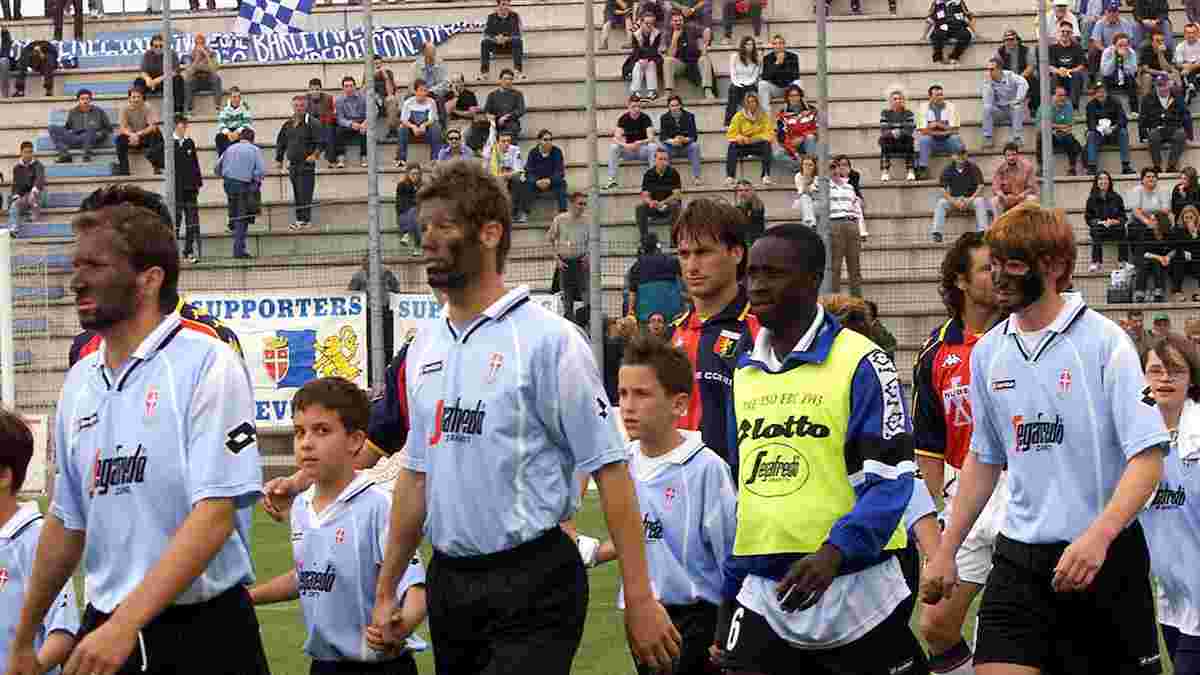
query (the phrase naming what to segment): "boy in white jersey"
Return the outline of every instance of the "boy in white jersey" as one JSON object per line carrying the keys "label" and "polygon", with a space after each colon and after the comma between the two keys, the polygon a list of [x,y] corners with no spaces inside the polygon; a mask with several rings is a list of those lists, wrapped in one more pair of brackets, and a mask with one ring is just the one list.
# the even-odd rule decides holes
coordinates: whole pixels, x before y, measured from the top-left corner
{"label": "boy in white jersey", "polygon": [[[677,675],[702,675],[711,669],[708,649],[714,640],[724,564],[732,549],[736,520],[736,494],[729,466],[712,450],[705,446],[698,431],[677,431],[674,424],[687,409],[694,371],[685,351],[650,335],[636,338],[626,348],[619,375],[620,413],[631,442],[627,446],[630,468],[642,513],[643,529],[652,586],[682,637],[681,653],[673,671]],[[582,555],[587,566],[618,559],[612,541],[588,548],[586,537],[580,537]],[[639,663],[638,673],[646,675],[654,671]],[[624,609],[623,593],[617,604]]]}
{"label": "boy in white jersey", "polygon": [[37,673],[47,672],[56,675],[75,643],[75,636],[79,627],[79,617],[72,586],[68,584],[57,598],[38,631],[34,641],[22,654],[8,649],[14,633],[26,584],[33,566],[34,553],[43,523],[37,504],[32,502],[19,503],[16,496],[23,484],[33,452],[33,436],[31,430],[18,415],[0,408],[0,664],[7,664],[7,672],[34,665]]}
{"label": "boy in white jersey", "polygon": [[407,642],[391,652],[372,650],[366,639],[388,530],[391,499],[368,475],[356,473],[355,458],[364,452],[370,405],[367,394],[346,379],[330,377],[307,382],[293,397],[294,451],[298,467],[314,484],[298,497],[291,510],[291,537],[296,568],[250,590],[256,606],[300,598],[307,634],[304,650],[313,659],[310,675],[414,675],[418,672],[411,652],[424,646],[410,635],[425,618],[424,570],[418,558],[412,559],[397,589],[397,611],[393,615],[392,630]]}

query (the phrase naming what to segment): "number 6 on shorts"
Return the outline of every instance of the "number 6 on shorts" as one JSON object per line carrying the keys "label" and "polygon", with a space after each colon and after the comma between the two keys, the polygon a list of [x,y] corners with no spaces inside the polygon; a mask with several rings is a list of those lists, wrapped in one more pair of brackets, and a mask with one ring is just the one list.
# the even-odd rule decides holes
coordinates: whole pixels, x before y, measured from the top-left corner
{"label": "number 6 on shorts", "polygon": [[732,651],[736,646],[740,633],[741,626],[740,623],[745,611],[744,607],[738,607],[731,617],[729,632],[726,645],[726,651]]}

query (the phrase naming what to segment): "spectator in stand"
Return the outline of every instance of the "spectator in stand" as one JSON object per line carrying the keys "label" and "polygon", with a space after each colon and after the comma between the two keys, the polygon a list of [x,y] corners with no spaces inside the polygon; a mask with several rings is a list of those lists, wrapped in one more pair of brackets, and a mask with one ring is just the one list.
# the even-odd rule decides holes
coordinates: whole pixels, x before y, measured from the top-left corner
{"label": "spectator in stand", "polygon": [[1056,85],[1063,85],[1070,96],[1073,107],[1078,109],[1082,95],[1086,87],[1087,75],[1087,60],[1085,51],[1076,40],[1070,23],[1064,21],[1057,25],[1057,42],[1049,46],[1048,52],[1053,76],[1051,80],[1051,92]]}
{"label": "spectator in stand", "polygon": [[993,131],[995,123],[1008,121],[1011,126],[1009,141],[1019,146],[1022,140],[1026,106],[1026,96],[1030,87],[1023,77],[1011,71],[1004,69],[1003,61],[998,57],[992,57],[987,64],[987,73],[982,88],[983,108],[982,123],[984,149],[994,147]]}
{"label": "spectator in stand", "polygon": [[475,117],[482,109],[473,91],[466,87],[464,74],[455,72],[451,77],[451,87],[447,94],[445,105],[447,116],[447,126],[465,119],[468,123],[473,122]]}
{"label": "spectator in stand", "polygon": [[667,328],[668,324],[667,319],[661,312],[655,312],[650,315],[647,320],[646,329],[646,333],[661,340],[667,339]]}
{"label": "spectator in stand", "polygon": [[1170,80],[1162,75],[1154,79],[1155,91],[1143,98],[1140,105],[1139,130],[1147,136],[1154,168],[1161,173],[1163,145],[1170,144],[1167,166],[1167,172],[1177,172],[1179,160],[1183,153],[1186,137],[1184,118],[1189,114],[1184,106],[1183,101],[1172,93]]}
{"label": "spectator in stand", "polygon": [[[239,141],[242,128],[249,128],[253,126],[253,115],[243,97],[239,87],[235,86],[230,88],[228,102],[218,115],[218,122],[219,130],[215,138],[215,144],[218,155],[222,154],[228,146]],[[320,87],[319,80],[316,86]],[[310,92],[312,86],[310,82]]]}
{"label": "spectator in stand", "polygon": [[663,4],[670,7],[671,11],[677,10],[682,11],[686,26],[696,26],[704,31],[706,41],[711,43],[712,13],[712,9],[715,4],[714,0],[670,0]]}
{"label": "spectator in stand", "polygon": [[525,170],[530,192],[531,199],[535,199],[543,193],[555,197],[559,213],[567,212],[567,187],[565,179],[565,160],[562,150],[553,143],[553,133],[546,128],[538,132],[538,143],[529,151],[525,164]]}
{"label": "spectator in stand", "polygon": [[597,48],[601,50],[607,50],[609,34],[613,28],[628,33],[632,30],[630,16],[635,4],[633,0],[605,0],[605,16],[600,39]]}
{"label": "spectator in stand", "polygon": [[654,140],[655,132],[651,118],[643,112],[641,99],[636,96],[630,96],[627,111],[620,116],[614,129],[613,142],[610,147],[608,170],[608,179],[605,189],[612,189],[618,186],[617,171],[619,161],[624,160],[645,161],[652,166],[654,162],[654,155],[657,145]]}
{"label": "spectator in stand", "polygon": [[916,121],[917,143],[916,178],[924,181],[928,176],[929,159],[933,153],[956,155],[964,145],[959,137],[960,117],[955,105],[945,99],[943,86],[934,83],[928,90],[929,100],[923,105],[920,116]]}
{"label": "spectator in stand", "polygon": [[484,148],[488,143],[492,142],[495,132],[492,121],[484,111],[481,109],[476,112],[474,119],[467,128],[464,135],[464,143],[478,156],[482,156]]}
{"label": "spectator in stand", "polygon": [[351,76],[344,76],[341,82],[343,93],[336,101],[337,125],[333,140],[333,145],[326,154],[331,168],[345,168],[344,156],[346,144],[352,141],[358,144],[360,152],[360,166],[366,167],[367,101],[365,96],[357,89],[355,79]]}
{"label": "spectator in stand", "polygon": [[727,130],[726,180],[727,185],[733,186],[739,160],[752,157],[759,157],[762,163],[761,178],[763,185],[771,185],[772,140],[774,136],[774,126],[770,117],[760,107],[757,92],[749,91],[743,97],[742,108],[733,118]]}
{"label": "spectator in stand", "polygon": [[[499,87],[488,94],[483,109],[492,121],[498,132],[509,132],[513,139],[519,139],[521,131],[521,121],[527,111],[525,100],[523,93],[513,88],[514,72],[507,68],[500,71]],[[509,0],[498,0],[503,4]]]}
{"label": "spectator in stand", "polygon": [[1128,121],[1125,109],[1119,102],[1108,96],[1104,82],[1098,80],[1092,86],[1092,97],[1086,108],[1087,126],[1087,162],[1089,175],[1096,175],[1098,170],[1098,156],[1100,145],[1118,143],[1123,174],[1133,174],[1134,170],[1130,160]]}
{"label": "spectator in stand", "polygon": [[[15,63],[13,52],[12,36],[8,29],[0,26],[0,94],[5,98],[9,97],[10,93],[10,77],[11,71],[15,70]],[[7,0],[1,0],[4,4],[0,5],[7,8]]]}
{"label": "spectator in stand", "polygon": [[843,154],[838,154],[833,157],[833,161],[839,162],[839,168],[845,173],[847,182],[852,186],[859,199],[865,201],[861,187],[861,177],[860,173],[853,169],[851,161],[847,155]]}
{"label": "spectator in stand", "polygon": [[671,166],[668,151],[660,147],[656,151],[654,157],[654,165],[644,173],[641,191],[641,203],[636,207],[635,215],[640,237],[644,240],[648,233],[651,220],[672,224],[679,212],[682,202],[682,183],[679,173]]}
{"label": "spectator in stand", "polygon": [[200,230],[198,208],[198,196],[203,184],[202,173],[199,162],[199,156],[194,142],[189,136],[189,120],[186,115],[176,115],[172,142],[176,207],[175,220],[177,232],[182,227],[185,241],[182,256],[187,262],[194,264],[198,263],[201,255]]}
{"label": "spectator in stand", "polygon": [[683,108],[682,99],[677,95],[672,95],[668,100],[668,110],[660,118],[661,146],[667,150],[671,159],[683,156],[687,157],[691,166],[694,184],[698,186],[702,185],[701,149],[698,140],[698,132],[694,115]]}
{"label": "spectator in stand", "polygon": [[41,162],[34,158],[34,147],[31,141],[23,141],[19,148],[20,158],[12,168],[12,191],[8,208],[10,233],[14,236],[18,235],[22,222],[22,216],[27,214],[32,222],[40,219],[40,211],[46,202],[46,178],[45,169]]}
{"label": "spectator in stand", "polygon": [[11,9],[9,0],[1,0],[0,7],[3,11],[3,17],[4,21],[21,21],[23,18],[21,10],[21,0],[12,0]]}
{"label": "spectator in stand", "polygon": [[840,293],[843,258],[849,275],[851,295],[862,298],[861,283],[862,279],[860,261],[862,243],[867,240],[868,234],[866,227],[862,200],[849,180],[850,164],[835,158],[830,164],[831,179],[829,183],[829,213],[831,252],[830,257],[830,286],[833,293]]}
{"label": "spectator in stand", "polygon": [[[1051,8],[1047,13],[1047,24],[1050,28],[1052,36],[1056,34],[1058,25],[1063,21],[1067,21],[1071,25],[1073,38],[1078,39],[1081,37],[1078,17],[1069,9],[1072,4],[1072,0],[1054,0]],[[1034,29],[1036,36],[1040,36],[1040,23],[1035,15]]]}
{"label": "spectator in stand", "polygon": [[314,201],[316,166],[325,142],[325,133],[318,119],[309,113],[306,96],[297,95],[292,98],[293,114],[281,127],[276,140],[275,160],[282,171],[285,157],[288,163],[288,172],[294,197],[296,220],[288,226],[293,231],[305,229],[311,225],[311,210]]}
{"label": "spectator in stand", "polygon": [[1019,145],[1009,142],[1003,149],[1003,158],[998,162],[993,171],[992,186],[993,197],[992,202],[992,210],[997,218],[1013,207],[1025,201],[1036,201],[1040,194],[1040,188],[1033,163],[1021,155]]}
{"label": "spectator in stand", "polygon": [[1138,56],[1139,65],[1138,90],[1139,97],[1143,97],[1151,93],[1153,82],[1157,77],[1166,77],[1171,83],[1173,89],[1178,89],[1182,83],[1179,70],[1175,65],[1173,52],[1166,48],[1164,36],[1155,30],[1143,45]]}
{"label": "spectator in stand", "polygon": [[14,97],[25,97],[25,82],[29,72],[42,75],[45,97],[53,96],[53,86],[54,74],[58,67],[58,48],[53,44],[45,40],[35,40],[24,45],[17,60],[15,69],[15,88]]}
{"label": "spectator in stand", "polygon": [[885,182],[891,180],[890,171],[892,159],[898,157],[903,158],[907,172],[906,179],[911,181],[916,179],[914,168],[914,137],[916,122],[914,113],[908,109],[904,92],[898,88],[892,87],[888,95],[888,106],[881,111],[880,120],[880,135],[879,144],[881,152],[881,166],[880,180]]}
{"label": "spectator in stand", "polygon": [[548,229],[547,240],[554,254],[559,280],[563,314],[569,319],[574,316],[574,305],[577,300],[587,305],[590,286],[587,260],[592,216],[587,213],[588,197],[584,192],[573,192],[570,197],[571,209],[557,214]]}
{"label": "spectator in stand", "polygon": [[186,111],[190,114],[193,110],[194,93],[205,87],[213,93],[214,112],[220,112],[223,98],[223,87],[221,77],[218,71],[220,67],[220,62],[217,55],[207,46],[206,37],[204,33],[195,33],[194,44],[190,57],[190,63],[183,69],[185,105]]}
{"label": "spectator in stand", "polygon": [[771,37],[771,51],[763,57],[758,90],[761,105],[769,115],[771,110],[772,98],[785,96],[789,87],[800,85],[799,58],[797,54],[787,51],[784,37],[777,33]]}
{"label": "spectator in stand", "polygon": [[481,65],[478,79],[483,80],[488,77],[491,58],[495,52],[511,52],[516,73],[523,80],[523,52],[522,25],[519,15],[511,10],[511,0],[496,0],[497,11],[488,15],[481,42]]}
{"label": "spectator in stand", "polygon": [[793,208],[800,211],[802,224],[811,227],[816,227],[815,203],[817,186],[817,162],[813,155],[805,155],[801,158],[799,171],[795,175],[794,179],[797,192],[797,197],[793,204]]}
{"label": "spectator in stand", "polygon": [[[1170,214],[1166,210],[1153,213],[1150,227],[1142,231],[1140,239],[1134,241],[1133,245],[1138,261],[1137,287],[1133,300],[1137,303],[1145,302],[1152,296],[1154,302],[1165,302],[1168,284],[1168,272],[1175,254],[1176,243],[1172,234]],[[1149,286],[1154,286],[1149,295],[1147,291]]]}
{"label": "spectator in stand", "polygon": [[64,14],[69,2],[73,5],[74,9],[73,29],[74,41],[80,41],[84,40],[83,23],[83,5],[82,0],[58,0],[45,5],[48,17],[52,17],[54,26],[53,33],[55,41],[62,41],[63,33]]}
{"label": "spectator in stand", "polygon": [[942,243],[944,235],[944,225],[947,211],[966,212],[973,211],[975,215],[977,232],[985,232],[990,225],[989,218],[989,203],[982,195],[984,184],[982,173],[979,167],[968,159],[968,152],[965,146],[959,146],[956,152],[955,160],[945,167],[941,175],[940,182],[943,192],[936,202],[932,226],[930,231],[931,239],[936,243]]}
{"label": "spectator in stand", "polygon": [[1037,112],[1040,102],[1036,54],[1033,47],[1023,44],[1017,32],[1011,29],[1007,29],[1004,34],[1004,39],[995,56],[1003,65],[1003,69],[1009,70],[1021,76],[1027,82],[1027,90],[1028,110],[1033,113]]}
{"label": "spectator in stand", "polygon": [[446,142],[441,148],[436,158],[437,161],[441,161],[461,159],[474,159],[476,156],[472,149],[464,144],[461,130],[454,128],[450,128],[446,133]]}
{"label": "spectator in stand", "polygon": [[1171,213],[1176,223],[1180,223],[1180,214],[1185,207],[1191,205],[1200,208],[1200,185],[1197,180],[1197,170],[1190,165],[1181,170],[1180,181],[1171,191]]}
{"label": "spectator in stand", "polygon": [[1088,46],[1089,71],[1094,78],[1099,74],[1103,52],[1108,48],[1115,45],[1116,37],[1122,34],[1128,37],[1133,36],[1137,30],[1137,25],[1132,19],[1121,16],[1120,0],[1104,0],[1102,18],[1093,24],[1089,37]]}
{"label": "spectator in stand", "polygon": [[161,34],[155,34],[151,39],[149,49],[144,53],[141,64],[139,76],[135,79],[133,86],[144,90],[147,96],[154,95],[161,96],[163,92],[163,80],[168,76],[172,77],[173,85],[174,108],[176,113],[183,112],[186,91],[177,53],[172,51],[169,67],[164,67],[164,57],[163,38]]}
{"label": "spectator in stand", "polygon": [[[1176,243],[1176,254],[1172,259],[1170,272],[1175,302],[1184,302],[1182,290],[1186,277],[1193,277],[1200,281],[1200,209],[1191,204],[1183,209],[1177,221],[1177,231],[1174,236]],[[1191,294],[1191,302],[1200,302],[1200,292]]]}
{"label": "spectator in stand", "polygon": [[775,155],[775,161],[784,165],[789,173],[799,172],[802,156],[815,154],[818,128],[818,113],[815,107],[808,104],[804,99],[804,90],[794,84],[786,92],[786,106],[776,114],[776,138],[779,148]]}
{"label": "spectator in stand", "polygon": [[415,89],[414,83],[419,79],[424,80],[430,96],[438,103],[439,118],[443,128],[447,126],[448,119],[446,109],[446,103],[450,100],[453,89],[448,68],[439,58],[434,43],[427,40],[422,46],[422,56],[414,60],[409,80],[411,88]]}
{"label": "spectator in stand", "polygon": [[1135,242],[1142,240],[1147,232],[1157,225],[1156,214],[1161,211],[1169,212],[1170,202],[1169,194],[1159,186],[1159,172],[1153,167],[1144,167],[1141,172],[1139,184],[1133,187],[1124,199],[1125,205],[1130,214],[1126,227],[1128,241]]}
{"label": "spectator in stand", "polygon": [[1091,258],[1088,272],[1097,273],[1103,265],[1103,247],[1106,242],[1118,243],[1118,263],[1123,264],[1128,262],[1129,253],[1126,226],[1125,203],[1121,196],[1115,189],[1112,177],[1106,170],[1096,174],[1086,205],[1085,216],[1091,242]]}
{"label": "spectator in stand", "polygon": [[[376,119],[386,119],[387,135],[395,133],[399,126],[400,112],[402,103],[398,84],[393,70],[386,68],[384,59],[377,57],[374,61],[374,74],[369,74],[375,95],[374,99]],[[368,78],[365,73],[364,78],[364,90]]]}
{"label": "spectator in stand", "polygon": [[[1105,0],[1078,0],[1076,14],[1079,30],[1079,43],[1088,50],[1090,55],[1090,41],[1095,24],[1103,19]],[[1094,76],[1094,71],[1091,71],[1089,59],[1089,70]]]}
{"label": "spectator in stand", "polygon": [[411,253],[415,257],[421,255],[422,237],[421,227],[417,221],[417,194],[423,186],[423,171],[419,164],[414,164],[407,168],[398,181],[395,194],[395,211],[398,228],[401,234],[400,245],[406,247],[412,245]]}
{"label": "spectator in stand", "polygon": [[879,311],[877,303],[871,300],[866,300],[867,313],[865,319],[868,330],[867,334],[879,347],[883,349],[894,364],[898,343],[893,334],[879,319]]}
{"label": "spectator in stand", "polygon": [[1180,71],[1180,75],[1185,94],[1185,106],[1189,106],[1200,90],[1200,24],[1190,22],[1184,26],[1185,41],[1176,45],[1174,62]]}
{"label": "spectator in stand", "polygon": [[1173,29],[1170,21],[1168,0],[1133,0],[1133,15],[1137,23],[1138,30],[1135,34],[1135,42],[1140,46],[1153,31],[1159,31],[1165,36],[1167,48],[1174,52],[1174,40]]}
{"label": "spectator in stand", "polygon": [[630,34],[631,44],[631,51],[622,68],[623,77],[629,80],[629,91],[631,95],[639,95],[645,100],[657,100],[659,76],[663,66],[662,51],[662,35],[656,25],[656,14],[648,11],[642,15],[638,29]]}
{"label": "spectator in stand", "polygon": [[417,79],[412,82],[414,95],[405,101],[399,120],[399,136],[395,166],[402,169],[407,165],[408,146],[411,141],[425,141],[430,147],[430,159],[438,157],[443,136],[443,129],[439,122],[437,103],[430,95],[425,80]]}
{"label": "spectator in stand", "polygon": [[69,163],[73,160],[68,149],[75,147],[82,148],[82,161],[89,162],[93,159],[93,148],[107,139],[112,130],[111,122],[103,109],[92,104],[93,94],[87,88],[79,90],[76,96],[77,105],[68,110],[64,126],[51,125],[48,130],[57,154],[56,163]]}
{"label": "spectator in stand", "polygon": [[[1051,132],[1052,149],[1064,151],[1068,158],[1068,175],[1074,176],[1078,174],[1076,167],[1082,153],[1082,147],[1072,131],[1074,122],[1074,108],[1067,96],[1067,88],[1060,83],[1055,86],[1052,103],[1047,110],[1051,120],[1052,134]],[[1039,172],[1043,172],[1047,169],[1042,165],[1042,136],[1038,132],[1037,137]],[[1049,168],[1053,175],[1054,166]]]}
{"label": "spectator in stand", "polygon": [[1119,33],[1114,39],[1113,45],[1105,49],[1101,58],[1100,73],[1109,96],[1115,98],[1122,103],[1127,114],[1133,111],[1133,107],[1138,102],[1136,82],[1138,66],[1137,54],[1131,49],[1129,36]]}
{"label": "spectator in stand", "polygon": [[733,24],[735,20],[748,18],[751,20],[755,39],[761,35],[763,10],[768,0],[724,0],[723,9],[723,17],[724,37],[721,43],[727,46],[731,44],[733,31]]}
{"label": "spectator in stand", "polygon": [[254,143],[255,135],[253,129],[246,127],[241,130],[239,141],[230,146],[217,160],[214,173],[222,178],[227,199],[229,220],[234,234],[233,249],[233,257],[237,259],[252,259],[246,247],[246,240],[250,214],[250,201],[255,191],[259,190],[266,173],[266,165],[261,151]]}
{"label": "spectator in stand", "polygon": [[322,82],[319,78],[313,78],[309,80],[307,98],[307,109],[310,115],[320,123],[323,135],[323,143],[327,153],[333,147],[334,135],[337,125],[336,102],[333,96],[323,91]]}
{"label": "spectator in stand", "polygon": [[[372,286],[370,282],[370,255],[366,254],[363,258],[360,268],[354,272],[348,284],[347,290],[354,292],[361,292],[367,295],[367,307],[371,306],[370,296],[372,292]],[[390,308],[390,304],[385,296],[383,304],[382,339],[387,360],[391,361],[394,355],[394,327],[393,314]],[[382,284],[386,293],[397,294],[402,292],[402,287],[394,272],[385,266],[381,258],[380,267],[382,274]],[[371,312],[367,312],[367,334],[371,335]]]}
{"label": "spectator in stand", "polygon": [[510,132],[500,131],[495,136],[494,142],[485,147],[483,153],[483,163],[489,174],[495,177],[507,186],[512,203],[514,223],[528,223],[529,205],[531,198],[523,161],[520,156],[520,152]]}
{"label": "spectator in stand", "polygon": [[675,78],[681,70],[687,79],[702,90],[707,99],[714,101],[717,97],[715,72],[709,52],[712,32],[693,23],[685,23],[684,14],[676,7],[671,14],[671,31],[663,52],[664,59],[663,68],[665,93],[668,99],[675,93]]}
{"label": "spectator in stand", "polygon": [[751,248],[756,240],[765,234],[766,227],[766,218],[765,205],[760,197],[755,194],[755,190],[751,180],[741,179],[736,184],[735,191],[734,206],[744,214],[748,226],[744,237],[747,249]]}
{"label": "spectator in stand", "polygon": [[678,258],[666,254],[661,251],[657,234],[651,232],[642,237],[640,254],[626,274],[628,318],[635,325],[646,322],[651,314],[658,313],[673,317],[683,311],[680,277],[682,273]]}
{"label": "spectator in stand", "polygon": [[727,127],[741,106],[742,99],[748,92],[756,92],[761,73],[761,68],[755,40],[749,36],[744,36],[740,42],[738,52],[730,54],[730,82],[724,122]]}
{"label": "spectator in stand", "polygon": [[965,0],[932,0],[926,21],[928,25],[930,42],[932,46],[932,59],[934,63],[942,63],[944,48],[948,42],[954,41],[955,45],[947,61],[949,65],[957,65],[963,54],[972,40],[975,29],[975,17],[966,4]]}
{"label": "spectator in stand", "polygon": [[146,105],[142,89],[132,88],[128,90],[128,104],[122,108],[119,117],[119,124],[114,141],[118,161],[113,165],[114,175],[123,176],[130,176],[129,159],[129,152],[131,148],[141,149],[147,159],[151,164],[156,175],[162,173],[164,161],[164,140],[161,132],[159,115],[154,106]]}

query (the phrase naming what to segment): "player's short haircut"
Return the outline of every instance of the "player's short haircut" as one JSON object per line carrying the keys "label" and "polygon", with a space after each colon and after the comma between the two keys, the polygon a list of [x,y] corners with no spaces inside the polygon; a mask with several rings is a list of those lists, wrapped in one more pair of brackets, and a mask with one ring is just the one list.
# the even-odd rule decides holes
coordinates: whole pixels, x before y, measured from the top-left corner
{"label": "player's short haircut", "polygon": [[760,239],[774,237],[786,240],[791,243],[796,255],[795,260],[797,266],[800,271],[815,275],[818,285],[823,278],[826,261],[826,249],[820,235],[813,228],[799,224],[785,224],[768,229]]}
{"label": "player's short haircut", "polygon": [[941,264],[940,294],[950,316],[957,317],[961,315],[966,295],[957,286],[958,277],[969,275],[973,252],[977,249],[987,246],[983,233],[971,231],[961,235],[946,253]]}
{"label": "player's short haircut", "polygon": [[293,396],[292,407],[294,411],[302,411],[312,405],[319,405],[336,414],[347,433],[367,430],[370,414],[370,401],[366,392],[354,383],[344,378],[335,376],[314,379],[302,386]]}
{"label": "player's short haircut", "polygon": [[34,147],[33,143],[27,140],[20,143],[19,150],[22,151],[28,148],[32,150]]}
{"label": "player's short haircut", "polygon": [[1062,292],[1071,286],[1073,272],[1077,255],[1077,246],[1072,228],[1061,209],[1045,209],[1035,202],[1024,202],[1009,210],[998,219],[987,232],[986,239],[994,254],[1005,259],[1022,259],[1032,266],[1044,258],[1061,261],[1065,267],[1063,276],[1057,281],[1055,292]]}
{"label": "player's short haircut", "polygon": [[487,173],[479,162],[470,160],[455,160],[441,163],[436,178],[423,186],[417,196],[418,203],[434,200],[442,200],[448,204],[451,218],[464,229],[468,241],[476,239],[483,225],[493,222],[499,223],[503,229],[497,252],[497,271],[503,272],[512,241],[512,207],[508,194],[498,181]]}
{"label": "player's short haircut", "polygon": [[12,495],[18,493],[23,485],[33,453],[33,438],[32,431],[20,416],[10,410],[0,407],[0,467],[8,467],[12,472]]}
{"label": "player's short haircut", "polygon": [[[1173,331],[1164,335],[1152,337],[1143,340],[1139,356],[1144,370],[1151,352],[1156,353],[1166,368],[1184,368],[1188,370],[1190,383],[1186,395],[1194,401],[1200,402],[1200,356],[1195,345],[1185,336]],[[1182,356],[1183,363],[1179,362],[1178,356]]]}
{"label": "player's short haircut", "polygon": [[851,295],[838,293],[821,296],[819,302],[825,311],[836,317],[843,326],[867,337],[873,341],[877,338],[867,321],[868,306],[863,299]]}
{"label": "player's short haircut", "polygon": [[697,241],[708,236],[729,249],[740,247],[743,251],[743,259],[738,269],[738,277],[744,273],[747,255],[745,232],[749,226],[745,213],[726,201],[707,198],[697,198],[688,202],[685,208],[681,211],[672,227],[671,236],[672,245],[676,247],[684,240]]}
{"label": "player's short haircut", "polygon": [[687,355],[682,349],[656,337],[643,334],[635,337],[626,345],[621,366],[645,366],[654,371],[657,379],[669,396],[680,394],[691,394],[694,376],[693,366]]}

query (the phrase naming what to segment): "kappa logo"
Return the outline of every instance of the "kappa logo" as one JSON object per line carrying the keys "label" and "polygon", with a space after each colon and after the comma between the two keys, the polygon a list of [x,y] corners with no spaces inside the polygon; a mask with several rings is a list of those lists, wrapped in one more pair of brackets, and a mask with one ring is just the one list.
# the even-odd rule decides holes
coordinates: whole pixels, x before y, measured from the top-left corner
{"label": "kappa logo", "polygon": [[961,363],[962,361],[960,357],[957,354],[951,353],[943,360],[942,367],[945,368],[950,368]]}

